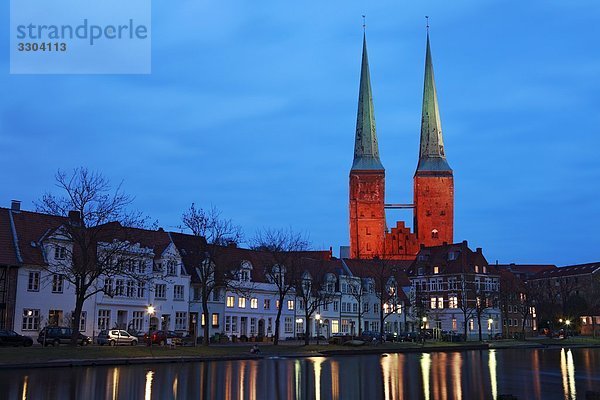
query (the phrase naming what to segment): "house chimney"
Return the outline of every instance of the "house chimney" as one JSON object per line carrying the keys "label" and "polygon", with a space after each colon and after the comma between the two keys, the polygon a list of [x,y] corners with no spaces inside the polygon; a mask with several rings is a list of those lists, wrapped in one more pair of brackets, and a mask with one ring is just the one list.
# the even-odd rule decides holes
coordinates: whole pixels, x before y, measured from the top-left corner
{"label": "house chimney", "polygon": [[81,215],[79,211],[71,210],[68,214],[69,223],[73,226],[81,226]]}
{"label": "house chimney", "polygon": [[11,210],[16,211],[20,211],[21,203],[21,201],[19,200],[12,200],[11,203]]}
{"label": "house chimney", "polygon": [[481,254],[482,253],[482,249],[483,248],[479,247],[477,249],[476,247],[476,252]]}
{"label": "house chimney", "polygon": [[466,246],[468,247],[468,241],[467,240],[463,240],[463,242],[462,243]]}

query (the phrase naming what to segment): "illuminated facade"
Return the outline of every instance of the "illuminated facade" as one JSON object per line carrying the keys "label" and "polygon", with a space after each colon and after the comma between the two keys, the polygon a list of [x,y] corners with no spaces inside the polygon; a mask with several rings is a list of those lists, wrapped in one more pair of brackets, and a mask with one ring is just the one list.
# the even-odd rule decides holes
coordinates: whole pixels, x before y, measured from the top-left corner
{"label": "illuminated facade", "polygon": [[[418,164],[414,177],[414,195],[413,204],[405,205],[385,204],[385,170],[380,160],[376,130],[366,43],[366,38],[363,38],[363,49],[355,142],[354,157],[349,179],[350,249],[349,258],[370,258],[377,257],[389,259],[412,260],[419,250],[419,245],[434,246],[453,242],[454,198],[453,172],[446,159],[443,141],[430,47],[428,34],[427,42],[419,156]],[[385,214],[385,208],[412,208],[414,216],[414,233],[403,222],[397,222],[395,227],[388,229]]]}

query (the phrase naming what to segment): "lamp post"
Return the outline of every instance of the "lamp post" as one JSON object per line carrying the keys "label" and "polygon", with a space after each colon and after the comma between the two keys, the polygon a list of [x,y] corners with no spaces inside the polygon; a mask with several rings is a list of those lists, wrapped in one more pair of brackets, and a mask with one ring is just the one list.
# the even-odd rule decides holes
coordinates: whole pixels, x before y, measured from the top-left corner
{"label": "lamp post", "polygon": [[319,345],[320,326],[321,317],[320,314],[317,313],[315,316],[315,321],[317,325],[317,340],[316,344]]}
{"label": "lamp post", "polygon": [[567,328],[565,333],[565,337],[566,339],[569,335],[569,329],[571,322],[568,318],[566,321],[565,319],[565,324]]}
{"label": "lamp post", "polygon": [[301,318],[297,318],[296,321],[296,338],[299,339],[299,336],[298,327],[301,323],[302,325],[303,319]]}
{"label": "lamp post", "polygon": [[488,320],[488,329],[490,337],[491,340],[493,337],[493,318],[490,316]]}
{"label": "lamp post", "polygon": [[149,322],[148,333],[149,345],[152,346],[151,327],[151,320],[153,316],[155,313],[155,307],[154,307],[151,305],[150,304],[147,308],[147,312],[149,316]]}

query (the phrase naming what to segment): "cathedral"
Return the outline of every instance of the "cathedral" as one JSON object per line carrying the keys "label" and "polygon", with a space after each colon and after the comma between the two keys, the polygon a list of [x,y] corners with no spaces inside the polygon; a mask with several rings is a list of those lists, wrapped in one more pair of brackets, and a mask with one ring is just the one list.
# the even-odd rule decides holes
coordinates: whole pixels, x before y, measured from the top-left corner
{"label": "cathedral", "polygon": [[[349,181],[350,247],[349,258],[366,259],[377,257],[387,259],[410,260],[414,259],[421,246],[435,246],[453,242],[454,196],[453,172],[446,159],[442,133],[428,32],[427,37],[419,157],[414,177],[414,195],[412,204],[385,204],[385,169],[380,159],[377,138],[366,42],[366,36],[363,37],[362,61],[353,165],[350,170]],[[413,232],[400,220],[390,229],[387,224],[385,212],[386,208],[413,208]]]}

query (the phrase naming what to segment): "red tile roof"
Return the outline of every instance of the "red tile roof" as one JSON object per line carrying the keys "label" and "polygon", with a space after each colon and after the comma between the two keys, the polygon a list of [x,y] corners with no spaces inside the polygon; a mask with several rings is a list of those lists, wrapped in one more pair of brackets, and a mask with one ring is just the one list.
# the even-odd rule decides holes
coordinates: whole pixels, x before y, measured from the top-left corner
{"label": "red tile roof", "polygon": [[532,279],[558,278],[562,277],[584,275],[600,272],[600,262],[596,263],[592,263],[569,266],[557,267],[559,268],[544,270],[536,274]]}
{"label": "red tile roof", "polygon": [[390,276],[393,274],[400,286],[410,286],[410,281],[405,271],[411,265],[412,261],[408,260],[387,260],[365,259],[344,259],[344,261],[350,270],[353,276],[364,278],[373,277],[374,272],[383,267],[386,270],[390,271]]}
{"label": "red tile roof", "polygon": [[[18,249],[24,265],[46,265],[42,251],[38,244],[41,239],[67,221],[67,218],[22,210],[18,211],[8,210],[12,216],[14,223],[18,241]],[[0,221],[3,226],[5,221]]]}
{"label": "red tile roof", "polygon": [[[474,252],[468,247],[468,243],[466,241],[459,243],[428,247],[422,247],[415,260],[407,271],[408,275],[417,275],[419,268],[423,268],[425,276],[433,274],[433,267],[436,266],[440,268],[439,274],[475,273],[475,266],[481,267],[486,266],[489,273],[497,274],[498,270],[493,265],[489,265],[482,252],[479,248]],[[449,257],[452,253],[453,257]]]}

